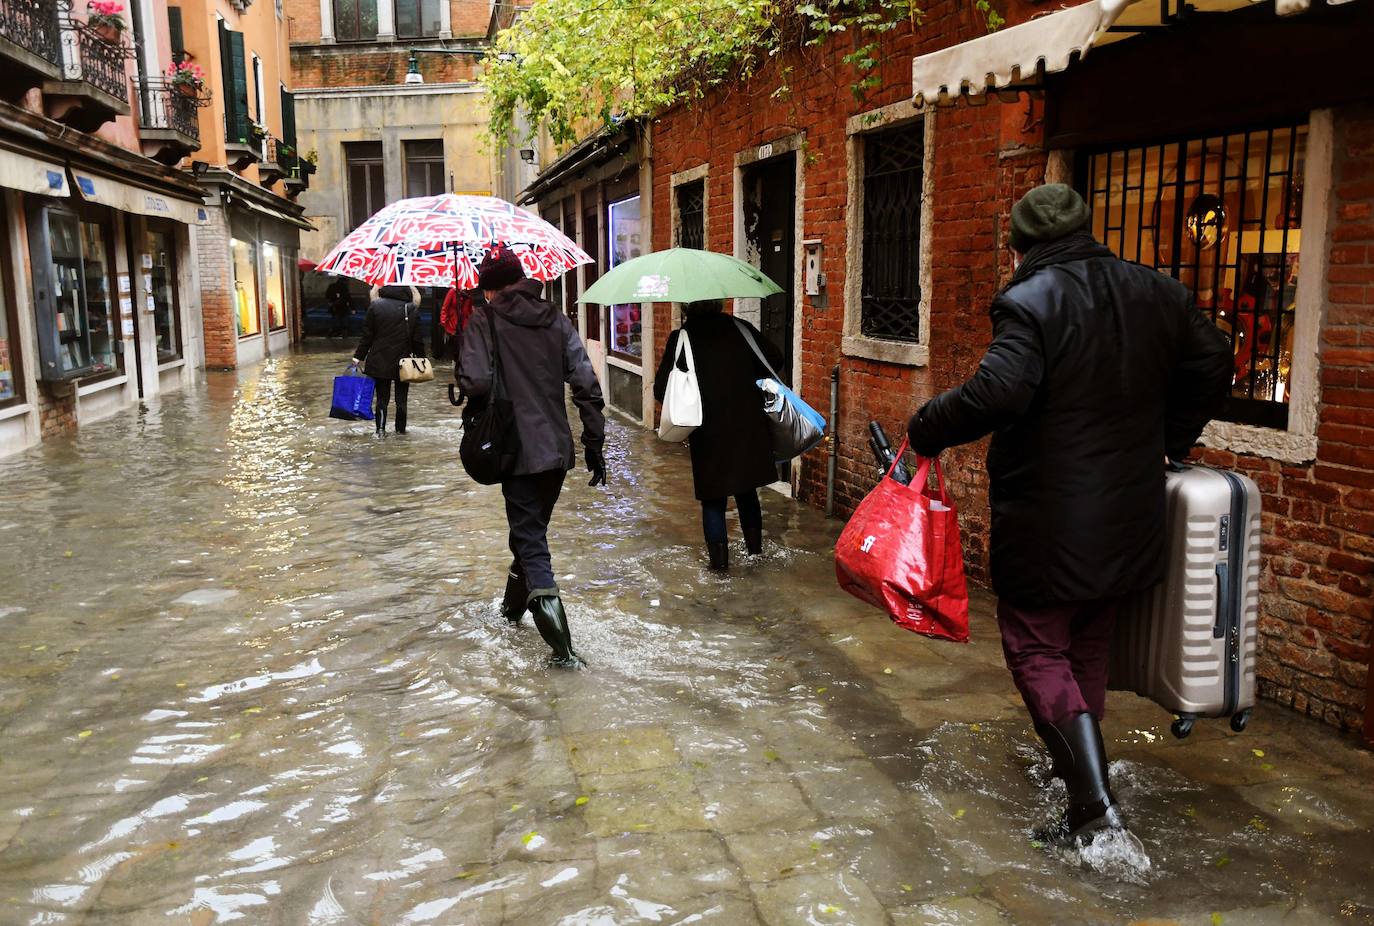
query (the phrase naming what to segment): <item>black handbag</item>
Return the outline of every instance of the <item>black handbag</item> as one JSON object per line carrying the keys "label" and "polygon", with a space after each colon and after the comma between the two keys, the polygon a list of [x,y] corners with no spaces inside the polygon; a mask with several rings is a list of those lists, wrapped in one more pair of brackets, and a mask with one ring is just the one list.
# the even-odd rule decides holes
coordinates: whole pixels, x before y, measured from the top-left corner
{"label": "black handbag", "polygon": [[484,485],[496,484],[510,476],[516,467],[520,451],[520,443],[513,406],[505,392],[499,346],[493,313],[488,315],[491,338],[492,389],[489,395],[479,400],[470,400],[463,413],[463,432],[459,448],[460,461],[468,474],[475,482]]}

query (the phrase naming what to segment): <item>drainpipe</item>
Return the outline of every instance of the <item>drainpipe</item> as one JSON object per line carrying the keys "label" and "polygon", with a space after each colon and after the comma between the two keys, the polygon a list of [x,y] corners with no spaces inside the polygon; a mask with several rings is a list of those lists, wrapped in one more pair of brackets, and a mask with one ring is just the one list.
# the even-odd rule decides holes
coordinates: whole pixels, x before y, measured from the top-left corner
{"label": "drainpipe", "polygon": [[828,438],[829,446],[829,455],[827,463],[827,480],[825,512],[827,517],[833,517],[835,485],[838,456],[838,441],[837,436],[839,431],[838,412],[839,382],[840,365],[836,364],[831,370],[830,401],[830,415],[831,433]]}

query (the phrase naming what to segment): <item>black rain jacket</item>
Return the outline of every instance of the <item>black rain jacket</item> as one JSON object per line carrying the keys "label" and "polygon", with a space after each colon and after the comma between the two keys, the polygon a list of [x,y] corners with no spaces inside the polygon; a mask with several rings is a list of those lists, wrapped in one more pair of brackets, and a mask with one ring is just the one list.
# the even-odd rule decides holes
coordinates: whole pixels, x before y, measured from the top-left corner
{"label": "black rain jacket", "polygon": [[1085,232],[1032,248],[1010,283],[991,305],[994,338],[972,379],[930,400],[911,420],[908,431],[913,448],[926,455],[994,433],[986,461],[990,479],[992,583],[999,596],[1015,604],[1031,606],[1098,600],[1147,588],[1162,579],[1164,564],[1164,457],[1183,459],[1224,399],[1233,375],[1228,339],[1195,306],[1188,290],[1175,280],[1146,267],[1120,260]]}
{"label": "black rain jacket", "polygon": [[374,379],[395,380],[399,378],[399,362],[405,356],[424,356],[424,346],[420,335],[418,306],[410,303],[412,293],[407,286],[386,286],[379,289],[378,296],[369,306],[364,319],[362,336],[354,356],[355,360],[365,363],[363,372]]}
{"label": "black rain jacket", "polygon": [[601,389],[578,333],[567,318],[540,295],[542,288],[539,282],[526,279],[500,291],[487,306],[476,306],[463,332],[459,385],[468,397],[481,401],[492,390],[491,321],[493,315],[502,366],[504,392],[513,405],[522,450],[513,475],[524,475],[560,469],[567,471],[575,465],[574,447],[566,409],[565,384],[570,387],[582,421],[582,444],[601,449],[605,434],[604,404]]}

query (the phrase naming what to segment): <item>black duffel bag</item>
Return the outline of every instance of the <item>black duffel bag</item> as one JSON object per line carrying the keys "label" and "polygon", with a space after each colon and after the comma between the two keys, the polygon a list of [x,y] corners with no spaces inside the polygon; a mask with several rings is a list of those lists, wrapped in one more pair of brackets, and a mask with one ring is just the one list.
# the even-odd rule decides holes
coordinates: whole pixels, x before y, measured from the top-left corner
{"label": "black duffel bag", "polygon": [[463,432],[459,449],[461,463],[470,477],[479,484],[490,485],[498,483],[510,476],[516,467],[520,451],[520,442],[513,405],[505,393],[494,315],[489,313],[488,318],[491,336],[492,387],[488,396],[469,400],[463,414]]}

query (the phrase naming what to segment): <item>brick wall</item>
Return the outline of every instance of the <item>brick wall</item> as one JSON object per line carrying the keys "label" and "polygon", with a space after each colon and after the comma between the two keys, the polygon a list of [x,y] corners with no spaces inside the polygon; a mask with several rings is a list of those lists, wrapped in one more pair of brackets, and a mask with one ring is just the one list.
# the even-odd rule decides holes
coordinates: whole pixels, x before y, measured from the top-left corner
{"label": "brick wall", "polygon": [[[671,174],[707,163],[708,248],[729,253],[733,246],[734,153],[798,132],[805,132],[802,238],[822,240],[829,306],[821,308],[806,296],[797,323],[801,328],[801,393],[822,412],[827,408],[832,366],[840,365],[836,507],[841,514],[850,512],[877,480],[866,431],[869,419],[878,419],[896,442],[904,433],[906,420],[922,401],[967,376],[976,366],[991,335],[986,309],[998,285],[998,249],[1012,190],[1032,187],[1043,174],[1045,156],[1041,149],[999,157],[1003,104],[951,109],[938,113],[933,171],[934,253],[929,365],[917,368],[842,355],[846,266],[848,174],[845,125],[847,117],[910,98],[910,59],[916,54],[981,34],[980,21],[965,8],[942,2],[931,7],[918,35],[905,25],[883,37],[881,87],[859,102],[850,91],[855,76],[840,60],[849,49],[837,41],[806,56],[785,55],[778,67],[791,70],[790,94],[776,94],[780,82],[772,71],[749,84],[670,111],[654,121],[654,248],[671,246]],[[953,450],[946,460],[963,525],[971,576],[986,579],[987,483],[983,465],[985,443]],[[802,458],[800,474],[800,497],[815,505],[825,503],[827,450],[823,445]],[[661,353],[669,328],[655,325],[656,350]],[[657,318],[668,318],[668,306],[659,306]]]}
{"label": "brick wall", "polygon": [[225,211],[217,207],[207,207],[209,222],[197,228],[198,259],[200,271],[202,322],[204,337],[205,363],[206,369],[233,369],[237,363],[237,344],[230,249],[230,237]]}
{"label": "brick wall", "polygon": [[56,436],[75,433],[77,429],[76,406],[76,397],[74,389],[66,395],[54,395],[48,385],[40,384],[37,391],[37,403],[39,415],[41,439],[45,440]]}
{"label": "brick wall", "polygon": [[[409,45],[337,45],[323,48],[292,48],[292,90],[402,84],[408,71]],[[479,73],[478,58],[471,55],[454,56],[423,54],[418,57],[419,67],[425,82],[430,84],[474,81]]]}
{"label": "brick wall", "polygon": [[[804,301],[797,324],[802,327],[801,393],[820,409],[828,402],[830,368],[840,366],[839,449],[835,507],[849,513],[876,479],[865,433],[868,419],[876,418],[898,439],[906,418],[923,401],[972,372],[991,337],[986,306],[1012,268],[1004,243],[1011,203],[1046,177],[1048,161],[1040,139],[1039,111],[1025,102],[944,108],[937,113],[933,171],[933,269],[928,366],[915,368],[842,356],[847,186],[844,124],[848,116],[908,97],[911,56],[977,34],[978,23],[962,9],[939,3],[928,10],[919,36],[902,27],[883,39],[883,89],[859,104],[848,91],[852,79],[838,61],[841,46],[783,58],[778,67],[792,69],[791,93],[774,96],[780,82],[772,74],[666,113],[653,122],[654,248],[671,246],[671,174],[708,163],[707,247],[730,253],[734,243],[734,153],[798,132],[806,134],[802,236],[823,240],[829,307]],[[1360,727],[1369,689],[1374,575],[1374,108],[1366,106],[1338,112],[1327,313],[1320,340],[1321,400],[1318,458],[1306,467],[1210,449],[1197,455],[1207,463],[1249,472],[1265,493],[1263,593],[1259,674],[1261,694],[1344,730]],[[970,576],[985,581],[988,521],[985,441],[951,451],[946,462],[960,510]],[[817,448],[800,463],[801,497],[812,504],[824,503],[827,451]],[[655,325],[656,348],[661,354],[670,326]],[[669,318],[668,306],[657,306],[658,318]],[[1374,715],[1366,736],[1374,743]]]}

